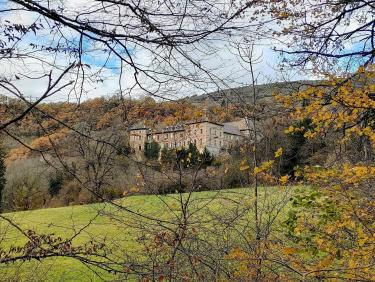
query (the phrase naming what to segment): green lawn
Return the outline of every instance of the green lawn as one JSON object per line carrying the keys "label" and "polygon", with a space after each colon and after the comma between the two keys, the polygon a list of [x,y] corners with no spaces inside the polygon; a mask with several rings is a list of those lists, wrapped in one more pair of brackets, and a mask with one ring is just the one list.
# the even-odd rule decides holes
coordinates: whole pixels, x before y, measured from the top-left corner
{"label": "green lawn", "polygon": [[[100,240],[104,238],[109,242],[107,247],[120,258],[125,254],[130,256],[141,257],[142,247],[136,239],[140,235],[137,227],[148,221],[141,218],[134,219],[134,216],[110,204],[93,204],[87,205],[38,210],[13,213],[3,215],[16,222],[24,228],[33,230],[40,233],[55,234],[62,237],[67,237],[92,221],[88,227],[73,241],[78,245],[93,239]],[[1,281],[91,281],[114,280],[114,275],[98,270],[98,276],[77,260],[66,258],[53,258],[41,261],[33,261],[0,266]],[[218,214],[229,217],[232,212],[252,206],[254,201],[251,188],[247,188],[193,193],[189,211],[193,213],[192,220],[207,218],[213,214]],[[117,203],[133,211],[155,218],[166,220],[171,220],[180,215],[180,197],[175,195],[156,196],[152,195],[142,196],[131,196],[117,201]],[[0,221],[1,246],[5,248],[17,244],[22,245],[25,241],[25,237],[21,233],[4,221]],[[266,198],[275,205],[283,199],[287,202],[296,187],[286,188],[269,187],[262,188],[259,199],[261,203]],[[264,215],[273,211],[267,211],[264,203]],[[251,219],[252,213],[245,216]],[[185,201],[188,195],[183,195]]]}

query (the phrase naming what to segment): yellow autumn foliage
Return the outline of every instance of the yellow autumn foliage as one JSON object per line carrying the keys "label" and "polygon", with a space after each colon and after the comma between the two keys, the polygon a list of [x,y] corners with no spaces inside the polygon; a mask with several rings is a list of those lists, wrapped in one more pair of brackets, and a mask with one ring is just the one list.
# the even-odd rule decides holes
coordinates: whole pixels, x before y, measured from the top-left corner
{"label": "yellow autumn foliage", "polygon": [[[314,234],[306,246],[300,241],[300,248],[304,247],[303,255],[299,256],[292,251],[295,246],[284,246],[282,252],[286,261],[291,254],[299,257],[294,257],[290,264],[296,269],[307,275],[319,277],[324,274],[326,269],[330,269],[329,274],[333,281],[337,278],[349,280],[355,280],[359,277],[365,281],[372,281],[375,276],[375,216],[373,212],[375,208],[375,202],[371,195],[375,182],[375,165],[372,161],[362,162],[350,162],[346,160],[323,166],[308,166],[300,169],[297,176],[304,177],[306,183],[318,188],[321,198],[314,203],[318,208],[306,208],[300,215],[294,227],[293,235],[302,238],[308,234]],[[291,95],[275,95],[276,100],[282,103],[291,113],[290,117],[296,121],[310,120],[311,126],[307,129],[292,125],[284,131],[288,134],[304,131],[304,137],[311,139],[335,132],[339,138],[336,142],[341,146],[358,137],[367,139],[375,149],[375,122],[371,116],[375,108],[375,65],[365,67],[360,67],[355,74],[349,74],[344,77],[338,77],[330,76],[318,86],[312,86]],[[312,247],[316,248],[318,256],[314,257],[311,252]],[[281,177],[278,182],[283,182]]]}

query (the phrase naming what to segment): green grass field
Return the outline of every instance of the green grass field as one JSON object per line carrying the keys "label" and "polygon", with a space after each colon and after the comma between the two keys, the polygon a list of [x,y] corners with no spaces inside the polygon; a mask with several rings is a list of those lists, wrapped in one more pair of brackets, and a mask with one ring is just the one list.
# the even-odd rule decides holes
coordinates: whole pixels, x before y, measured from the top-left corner
{"label": "green grass field", "polygon": [[[109,204],[93,204],[87,205],[38,210],[5,214],[5,216],[26,229],[30,229],[40,233],[53,234],[63,237],[67,237],[73,234],[77,230],[90,223],[88,227],[74,239],[74,244],[78,245],[93,239],[100,240],[106,237],[106,242],[110,242],[107,247],[120,259],[124,254],[137,257],[142,257],[142,247],[136,240],[140,233],[137,224],[141,227],[144,222],[141,218],[134,221],[134,216]],[[53,258],[43,260],[42,262],[36,261],[25,262],[0,266],[1,281],[92,281],[113,280],[117,277],[100,270],[95,274],[86,266],[76,260],[68,258]],[[251,188],[243,188],[220,191],[202,192],[194,193],[191,199],[189,211],[193,213],[192,219],[202,219],[213,213],[225,216],[232,211],[252,206],[254,201]],[[160,196],[149,195],[145,196],[131,196],[117,201],[117,203],[133,211],[155,218],[169,220],[180,215],[180,199],[177,194]],[[259,200],[262,204],[267,197],[267,202],[275,205],[281,201],[287,202],[296,187],[280,189],[272,186],[271,188],[261,188]],[[22,245],[26,239],[24,235],[4,221],[0,221],[1,246],[6,249],[11,245]],[[263,213],[267,214],[266,205],[260,205],[264,207]],[[251,220],[252,214],[246,216]],[[282,213],[286,213],[287,205]],[[188,195],[183,195],[185,201]]]}

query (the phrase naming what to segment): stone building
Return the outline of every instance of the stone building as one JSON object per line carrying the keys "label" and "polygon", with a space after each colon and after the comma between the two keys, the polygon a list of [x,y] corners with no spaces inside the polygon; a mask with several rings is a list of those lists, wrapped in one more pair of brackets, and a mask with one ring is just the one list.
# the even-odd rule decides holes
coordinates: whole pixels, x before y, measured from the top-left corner
{"label": "stone building", "polygon": [[143,152],[145,148],[145,144],[154,141],[160,144],[161,148],[165,147],[169,149],[188,147],[190,143],[195,144],[198,150],[201,152],[206,148],[213,154],[217,155],[217,154],[233,145],[243,141],[244,138],[252,136],[249,127],[249,126],[245,119],[239,121],[224,123],[218,123],[206,120],[200,121],[190,122],[178,125],[166,127],[156,130],[143,126],[134,127],[130,129],[130,147],[137,153]]}

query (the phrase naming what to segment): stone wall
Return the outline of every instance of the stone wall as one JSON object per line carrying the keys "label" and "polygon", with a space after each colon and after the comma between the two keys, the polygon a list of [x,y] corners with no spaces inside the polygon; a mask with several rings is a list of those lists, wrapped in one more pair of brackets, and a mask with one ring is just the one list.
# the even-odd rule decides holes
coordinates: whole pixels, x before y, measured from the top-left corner
{"label": "stone wall", "polygon": [[136,153],[143,152],[144,148],[145,142],[149,142],[154,141],[160,144],[161,148],[166,147],[172,149],[184,147],[187,148],[191,142],[196,145],[197,149],[201,152],[206,148],[212,153],[216,155],[220,153],[222,149],[228,148],[234,144],[237,144],[242,141],[243,137],[235,134],[229,134],[224,131],[224,126],[221,124],[205,121],[201,122],[196,122],[188,123],[183,127],[179,127],[173,130],[169,129],[162,131],[152,132],[148,129],[143,128],[131,130],[130,137],[130,145]]}
{"label": "stone wall", "polygon": [[175,131],[157,132],[152,134],[152,140],[160,144],[161,148],[166,147],[169,149],[177,148],[185,146],[184,142],[186,139],[186,132],[182,130],[177,130],[179,131]]}
{"label": "stone wall", "polygon": [[147,134],[148,130],[144,128],[140,129],[134,129],[130,131],[130,137],[129,144],[130,146],[136,153],[137,154],[144,151],[145,144],[147,140]]}

